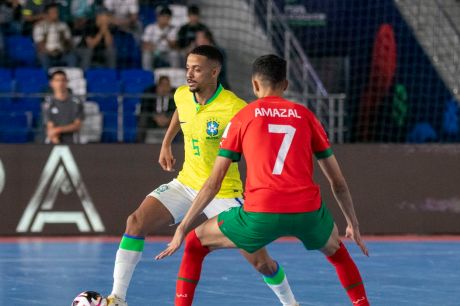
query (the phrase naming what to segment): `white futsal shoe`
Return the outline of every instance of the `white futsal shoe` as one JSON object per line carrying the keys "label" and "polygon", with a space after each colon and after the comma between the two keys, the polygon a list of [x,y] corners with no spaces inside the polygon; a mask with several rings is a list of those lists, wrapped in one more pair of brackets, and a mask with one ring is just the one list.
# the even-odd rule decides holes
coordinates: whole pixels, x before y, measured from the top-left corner
{"label": "white futsal shoe", "polygon": [[107,306],[128,306],[128,304],[123,300],[117,296],[115,295],[109,295],[107,298]]}

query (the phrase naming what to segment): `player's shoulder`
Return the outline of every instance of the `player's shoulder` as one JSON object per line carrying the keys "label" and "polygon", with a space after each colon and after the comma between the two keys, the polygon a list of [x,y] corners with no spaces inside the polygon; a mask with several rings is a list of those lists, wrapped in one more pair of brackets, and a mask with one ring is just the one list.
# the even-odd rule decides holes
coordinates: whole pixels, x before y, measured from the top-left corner
{"label": "player's shoulder", "polygon": [[174,98],[177,104],[177,102],[182,98],[187,97],[185,96],[191,92],[188,89],[188,85],[181,85],[175,90],[174,94]]}
{"label": "player's shoulder", "polygon": [[230,101],[232,104],[243,107],[247,105],[247,103],[241,98],[236,95],[233,91],[223,88],[222,92],[223,98],[225,98],[226,101]]}

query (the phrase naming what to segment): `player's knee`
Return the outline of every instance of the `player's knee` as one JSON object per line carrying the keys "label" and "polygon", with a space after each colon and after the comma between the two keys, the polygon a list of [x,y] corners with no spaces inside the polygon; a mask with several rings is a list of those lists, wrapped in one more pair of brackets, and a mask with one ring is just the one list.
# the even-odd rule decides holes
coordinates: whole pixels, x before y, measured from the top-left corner
{"label": "player's knee", "polygon": [[277,269],[277,265],[275,261],[273,259],[269,258],[259,258],[255,257],[250,260],[251,263],[256,270],[260,273],[264,275],[271,275],[275,273]]}
{"label": "player's knee", "polygon": [[194,230],[187,235],[185,239],[185,243],[184,252],[190,254],[201,254],[205,255],[209,252],[209,248],[203,246],[201,242],[198,238]]}
{"label": "player's knee", "polygon": [[136,236],[144,235],[147,234],[143,232],[143,226],[141,218],[140,219],[136,211],[127,218],[126,227],[126,234]]}

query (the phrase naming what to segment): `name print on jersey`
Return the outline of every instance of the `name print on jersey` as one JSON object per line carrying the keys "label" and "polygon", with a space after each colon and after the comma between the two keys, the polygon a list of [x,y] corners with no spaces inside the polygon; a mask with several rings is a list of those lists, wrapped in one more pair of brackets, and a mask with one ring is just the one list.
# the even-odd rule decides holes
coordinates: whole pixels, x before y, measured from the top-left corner
{"label": "name print on jersey", "polygon": [[286,118],[290,117],[297,118],[303,118],[298,114],[296,109],[275,108],[255,108],[255,117],[275,117]]}

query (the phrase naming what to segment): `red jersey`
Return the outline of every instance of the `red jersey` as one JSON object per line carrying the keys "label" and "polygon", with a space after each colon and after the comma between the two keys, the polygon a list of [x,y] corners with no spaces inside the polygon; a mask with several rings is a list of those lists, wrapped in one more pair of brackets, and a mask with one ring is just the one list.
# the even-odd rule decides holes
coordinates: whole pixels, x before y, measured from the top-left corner
{"label": "red jersey", "polygon": [[326,134],[321,124],[312,112],[302,105],[286,100],[280,97],[265,97],[249,104],[244,108],[231,120],[223,134],[219,152],[219,156],[224,156],[236,161],[240,159],[243,152],[247,163],[247,176],[246,180],[244,210],[252,212],[288,213],[297,213],[313,211],[319,209],[321,204],[321,198],[319,188],[313,181],[313,153],[318,158],[326,158],[333,154]]}

